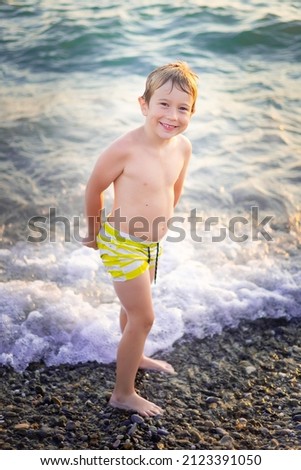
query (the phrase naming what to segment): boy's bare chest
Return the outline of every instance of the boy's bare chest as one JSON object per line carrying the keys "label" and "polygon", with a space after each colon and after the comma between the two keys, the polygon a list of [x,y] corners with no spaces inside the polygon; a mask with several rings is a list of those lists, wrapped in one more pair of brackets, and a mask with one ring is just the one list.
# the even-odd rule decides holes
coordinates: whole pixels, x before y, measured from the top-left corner
{"label": "boy's bare chest", "polygon": [[183,158],[179,155],[166,155],[159,157],[154,157],[151,155],[146,155],[144,156],[134,156],[127,164],[124,170],[124,176],[133,179],[137,185],[141,185],[146,188],[147,187],[154,190],[160,187],[173,186],[177,180],[183,166]]}

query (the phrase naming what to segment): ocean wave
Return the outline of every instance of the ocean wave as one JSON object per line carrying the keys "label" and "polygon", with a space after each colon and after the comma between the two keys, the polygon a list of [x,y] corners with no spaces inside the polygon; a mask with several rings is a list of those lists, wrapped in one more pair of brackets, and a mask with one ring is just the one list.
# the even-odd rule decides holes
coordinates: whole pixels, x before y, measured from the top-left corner
{"label": "ocean wave", "polygon": [[263,56],[265,60],[269,61],[277,58],[284,60],[281,52],[285,50],[292,60],[299,60],[301,52],[301,48],[298,44],[297,39],[300,35],[301,31],[301,22],[296,21],[292,21],[287,23],[277,22],[264,26],[253,26],[240,31],[233,30],[224,32],[217,29],[209,32],[200,32],[196,33],[192,41],[193,47],[198,47],[206,50],[210,50],[216,53],[233,54],[238,54],[244,57],[246,53],[258,54]]}

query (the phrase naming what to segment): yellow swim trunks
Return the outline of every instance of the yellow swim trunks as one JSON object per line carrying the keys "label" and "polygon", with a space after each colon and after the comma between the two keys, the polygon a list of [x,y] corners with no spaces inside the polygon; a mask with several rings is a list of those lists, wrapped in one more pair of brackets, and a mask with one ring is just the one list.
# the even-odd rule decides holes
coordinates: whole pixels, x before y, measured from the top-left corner
{"label": "yellow swim trunks", "polygon": [[100,256],[107,271],[112,277],[114,281],[124,281],[136,278],[148,269],[155,268],[155,282],[157,273],[158,259],[161,254],[162,250],[159,242],[152,242],[144,241],[138,238],[123,232],[119,231],[106,221],[102,226],[97,238],[97,245],[100,251]]}

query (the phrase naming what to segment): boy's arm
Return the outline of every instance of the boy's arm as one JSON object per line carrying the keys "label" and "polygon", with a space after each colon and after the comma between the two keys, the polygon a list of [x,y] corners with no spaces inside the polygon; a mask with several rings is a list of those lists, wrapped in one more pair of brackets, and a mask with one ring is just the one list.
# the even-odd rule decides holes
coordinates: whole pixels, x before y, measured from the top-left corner
{"label": "boy's arm", "polygon": [[192,147],[190,142],[187,138],[185,143],[184,158],[184,164],[179,176],[174,186],[174,206],[175,208],[180,198],[183,188],[185,178],[187,171],[188,165],[191,157],[192,151]]}
{"label": "boy's arm", "polygon": [[122,146],[117,142],[113,144],[101,154],[96,163],[86,186],[85,195],[85,215],[87,219],[87,227],[88,233],[83,242],[87,247],[97,248],[96,241],[96,237],[100,229],[100,215],[104,205],[104,192],[117,178],[123,171],[125,159],[125,153],[122,149]]}

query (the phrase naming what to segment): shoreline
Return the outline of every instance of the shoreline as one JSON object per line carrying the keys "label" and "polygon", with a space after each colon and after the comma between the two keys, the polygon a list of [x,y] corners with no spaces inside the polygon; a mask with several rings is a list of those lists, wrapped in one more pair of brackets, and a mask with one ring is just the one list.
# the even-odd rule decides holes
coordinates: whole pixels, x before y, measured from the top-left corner
{"label": "shoreline", "polygon": [[144,418],[130,411],[113,409],[108,404],[115,377],[115,364],[105,365],[94,362],[74,365],[46,366],[42,363],[32,364],[21,374],[6,366],[0,366],[0,373],[3,385],[0,395],[2,406],[0,421],[0,449],[26,449],[55,450],[92,449],[141,450],[145,449],[236,450],[275,450],[301,449],[301,318],[290,320],[281,319],[260,319],[253,322],[242,322],[237,328],[225,329],[221,334],[199,339],[186,337],[174,344],[172,350],[155,355],[172,363],[177,372],[176,376],[150,371],[138,371],[136,385],[140,394],[161,406],[165,411],[161,417]]}

